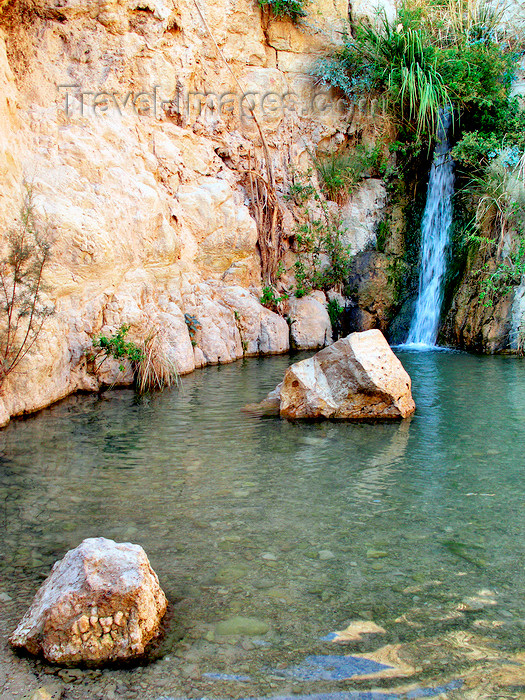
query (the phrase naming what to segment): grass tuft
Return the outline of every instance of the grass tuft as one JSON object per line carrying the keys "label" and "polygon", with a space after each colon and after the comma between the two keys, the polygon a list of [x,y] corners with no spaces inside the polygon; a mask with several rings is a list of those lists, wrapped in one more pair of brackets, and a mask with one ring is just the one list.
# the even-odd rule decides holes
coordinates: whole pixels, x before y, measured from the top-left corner
{"label": "grass tuft", "polygon": [[152,390],[163,389],[179,383],[179,376],[176,364],[172,356],[174,352],[168,340],[166,329],[154,326],[147,326],[138,333],[143,339],[139,342],[142,356],[136,370],[138,392],[142,394]]}

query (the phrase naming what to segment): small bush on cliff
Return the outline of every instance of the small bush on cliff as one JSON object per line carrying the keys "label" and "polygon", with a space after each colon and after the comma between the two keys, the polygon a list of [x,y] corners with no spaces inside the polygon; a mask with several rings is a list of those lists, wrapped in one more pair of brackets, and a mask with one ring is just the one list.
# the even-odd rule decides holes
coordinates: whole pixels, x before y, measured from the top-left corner
{"label": "small bush on cliff", "polygon": [[340,304],[337,298],[333,298],[328,301],[327,310],[332,326],[335,326],[344,311],[344,309]]}
{"label": "small bush on cliff", "polygon": [[281,310],[282,303],[288,299],[288,295],[284,293],[281,297],[272,285],[263,286],[262,293],[260,300],[260,303],[267,308],[275,312],[279,313]]}
{"label": "small bush on cliff", "polygon": [[496,149],[488,162],[482,169],[478,169],[468,177],[466,186],[463,191],[463,197],[474,211],[469,238],[470,245],[476,249],[480,266],[476,273],[480,281],[479,301],[485,306],[492,306],[503,297],[514,287],[520,284],[522,277],[525,273],[525,185],[523,167],[525,156],[520,157],[520,151]]}
{"label": "small bush on cliff", "polygon": [[96,352],[93,359],[102,358],[97,366],[97,370],[109,357],[118,360],[121,364],[119,365],[120,371],[125,370],[121,360],[128,360],[135,371],[139,364],[143,359],[143,355],[140,349],[136,343],[125,339],[131,326],[124,324],[113,334],[108,336],[101,334],[93,339],[93,346]]}
{"label": "small bush on cliff", "polygon": [[487,307],[491,307],[499,300],[520,284],[522,279],[525,274],[525,241],[521,240],[516,250],[512,251],[505,257],[504,261],[500,263],[491,271],[487,265],[482,271],[485,275],[481,282],[481,290],[479,294],[479,299],[482,304]]}
{"label": "small bush on cliff", "polygon": [[54,307],[44,301],[45,288],[43,275],[50,258],[51,244],[51,237],[49,229],[39,224],[35,215],[32,189],[27,185],[17,225],[7,233],[7,249],[3,258],[0,262],[0,305],[3,313],[0,323],[0,388],[8,375],[15,371],[35,344],[47,319],[54,313]]}
{"label": "small bush on cliff", "polygon": [[311,172],[302,176],[296,173],[293,191],[305,191],[311,196],[311,200],[301,200],[300,212],[303,223],[298,226],[295,237],[295,250],[297,257],[293,267],[296,284],[294,291],[295,296],[302,297],[314,289],[328,290],[333,289],[340,291],[344,288],[349,274],[352,257],[350,246],[346,242],[345,229],[340,215],[332,211],[320,192],[316,190],[312,182]]}
{"label": "small bush on cliff", "polygon": [[261,8],[270,12],[276,19],[289,19],[295,24],[308,14],[305,8],[306,0],[258,0],[258,3]]}
{"label": "small bush on cliff", "polygon": [[506,100],[500,100],[489,106],[473,110],[465,124],[463,133],[452,151],[453,159],[468,173],[482,174],[486,167],[492,162],[502,156],[509,166],[518,166],[521,155],[525,150],[525,111],[520,98],[514,97]]}
{"label": "small bush on cliff", "polygon": [[390,22],[385,13],[380,14],[375,26],[363,22],[347,32],[343,38],[343,47],[330,59],[321,63],[317,71],[318,78],[343,90],[352,102],[372,93],[384,95],[391,109],[404,124],[413,125],[418,137],[425,133],[435,134],[441,108],[450,104],[450,98],[438,69],[433,44],[428,42],[417,20],[419,14],[404,7],[395,22]]}
{"label": "small bush on cliff", "polygon": [[139,393],[168,387],[178,382],[178,374],[176,366],[171,357],[171,351],[163,329],[149,325],[145,326],[139,333],[142,337],[139,343],[126,339],[130,326],[124,323],[114,334],[107,336],[102,334],[93,339],[93,346],[95,353],[92,358],[96,362],[99,357],[101,359],[96,368],[97,369],[109,358],[114,358],[120,362],[120,371],[124,370],[123,360],[129,361],[136,379],[136,387]]}
{"label": "small bush on cliff", "polygon": [[[382,144],[378,143],[374,148],[368,148],[363,144],[359,144],[348,150],[316,155],[310,154],[317,172],[321,189],[326,198],[339,204],[344,204],[352,192],[356,190],[366,174],[380,170],[382,163]],[[311,193],[315,196],[315,190]]]}

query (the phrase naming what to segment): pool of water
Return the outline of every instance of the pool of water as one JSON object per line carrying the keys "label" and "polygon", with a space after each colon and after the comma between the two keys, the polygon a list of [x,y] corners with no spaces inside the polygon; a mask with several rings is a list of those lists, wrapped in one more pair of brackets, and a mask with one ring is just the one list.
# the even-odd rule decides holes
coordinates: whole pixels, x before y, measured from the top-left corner
{"label": "pool of water", "polygon": [[[148,666],[57,677],[66,684],[67,698],[229,698],[306,696],[313,697],[376,697],[525,697],[522,651],[525,625],[524,568],[525,364],[521,359],[436,352],[399,351],[399,355],[412,378],[417,414],[400,424],[296,424],[244,414],[241,407],[263,398],[280,380],[292,357],[257,359],[201,370],[183,378],[180,388],[138,399],[128,390],[72,397],[29,419],[14,422],[0,433],[0,519],[3,534],[0,546],[0,611],[6,684],[12,662],[38,684],[56,676],[56,669],[31,659],[17,659],[5,644],[5,636],[17,623],[53,562],[87,536],[102,536],[143,545],[174,608],[175,623],[163,649],[163,658]],[[352,639],[356,621],[374,623],[384,631]],[[482,690],[497,679],[498,695]]]}

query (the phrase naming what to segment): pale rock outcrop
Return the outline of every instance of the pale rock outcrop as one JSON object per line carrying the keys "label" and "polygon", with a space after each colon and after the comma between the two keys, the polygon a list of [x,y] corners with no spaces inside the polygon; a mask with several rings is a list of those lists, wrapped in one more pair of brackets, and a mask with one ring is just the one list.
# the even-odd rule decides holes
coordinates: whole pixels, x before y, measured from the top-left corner
{"label": "pale rock outcrop", "polygon": [[10,419],[10,415],[4,404],[3,400],[0,398],[0,427],[3,427],[9,423]]}
{"label": "pale rock outcrop", "polygon": [[177,196],[179,221],[192,231],[197,245],[195,263],[205,274],[222,273],[231,268],[232,264],[240,260],[249,258],[251,262],[251,269],[244,281],[248,283],[257,283],[260,277],[259,261],[255,251],[257,242],[257,230],[255,222],[251,217],[247,207],[236,199],[230,184],[226,181],[216,178],[207,177],[200,179],[197,185],[183,185],[179,188]]}
{"label": "pale rock outcrop", "polygon": [[320,291],[315,291],[308,295],[300,298],[293,298],[285,304],[284,311],[290,320],[290,333],[293,346],[298,350],[317,349],[330,344],[332,340],[332,330],[330,318],[326,307],[327,301],[324,293]]}
{"label": "pale rock outcrop", "polygon": [[353,193],[349,200],[342,208],[342,222],[345,233],[345,241],[354,255],[376,245],[376,229],[387,200],[387,194],[384,182],[377,179],[371,178],[364,181],[363,185]]}
{"label": "pale rock outcrop", "polygon": [[[340,41],[340,37],[346,26],[345,21],[348,16],[348,2],[344,0],[319,0],[314,4],[306,3],[307,16],[304,20],[304,25],[295,25],[289,22],[271,22],[267,28],[268,44],[277,51],[277,63],[281,68],[281,56],[282,52],[303,55],[315,54],[325,55],[327,45],[334,45]],[[304,68],[299,67],[297,72],[307,73]]]}
{"label": "pale rock outcrop", "polygon": [[160,623],[167,609],[167,600],[145,553],[140,546],[128,543],[118,543],[101,537],[86,539],[76,548],[67,552],[63,559],[54,565],[51,573],[37,593],[33,602],[9,640],[12,646],[25,649],[34,654],[42,653],[49,662],[62,664],[83,662],[98,663],[134,658],[143,654],[146,646],[159,632]]}
{"label": "pale rock outcrop", "polygon": [[195,341],[202,352],[206,364],[228,363],[243,356],[242,342],[233,311],[218,299],[208,297],[204,289],[205,285],[198,285],[195,291],[184,296],[184,307],[188,313],[198,319],[200,326],[197,331]]}
{"label": "pale rock outcrop", "polygon": [[289,329],[288,324],[284,318],[261,305],[259,301],[247,290],[238,286],[221,288],[220,293],[223,302],[233,311],[241,339],[242,347],[245,355],[274,354],[284,353],[289,350]]}
{"label": "pale rock outcrop", "polygon": [[397,4],[396,0],[378,0],[374,1],[366,0],[352,0],[351,5],[351,17],[352,21],[367,21],[374,24],[384,16],[391,22],[395,19],[397,12]]}
{"label": "pale rock outcrop", "polygon": [[182,301],[185,312],[195,317],[199,324],[194,340],[196,345],[194,349],[195,365],[212,364],[230,362],[247,355],[272,354],[285,353],[289,348],[289,332],[288,325],[284,318],[264,307],[252,293],[239,286],[224,286],[216,284],[199,284],[183,294]]}
{"label": "pale rock outcrop", "polygon": [[[405,418],[414,412],[415,406],[411,393],[411,379],[379,330],[372,330],[360,333],[354,333],[322,350],[312,357],[292,365],[286,372],[280,391],[279,413],[282,418],[293,419],[326,419],[359,421],[366,420],[388,420]],[[275,402],[275,389],[266,401]]]}

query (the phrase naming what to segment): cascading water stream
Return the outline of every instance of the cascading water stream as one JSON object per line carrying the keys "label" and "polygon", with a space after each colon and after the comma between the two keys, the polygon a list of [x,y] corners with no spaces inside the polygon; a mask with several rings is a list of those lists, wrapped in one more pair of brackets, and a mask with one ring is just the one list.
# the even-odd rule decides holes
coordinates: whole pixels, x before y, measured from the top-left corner
{"label": "cascading water stream", "polygon": [[428,184],[427,199],[422,222],[419,288],[419,293],[406,344],[434,347],[437,338],[443,295],[443,285],[447,264],[447,258],[452,222],[452,197],[454,190],[454,163],[450,155],[450,146],[448,140],[448,132],[451,122],[451,112],[444,112],[438,129],[436,146]]}

